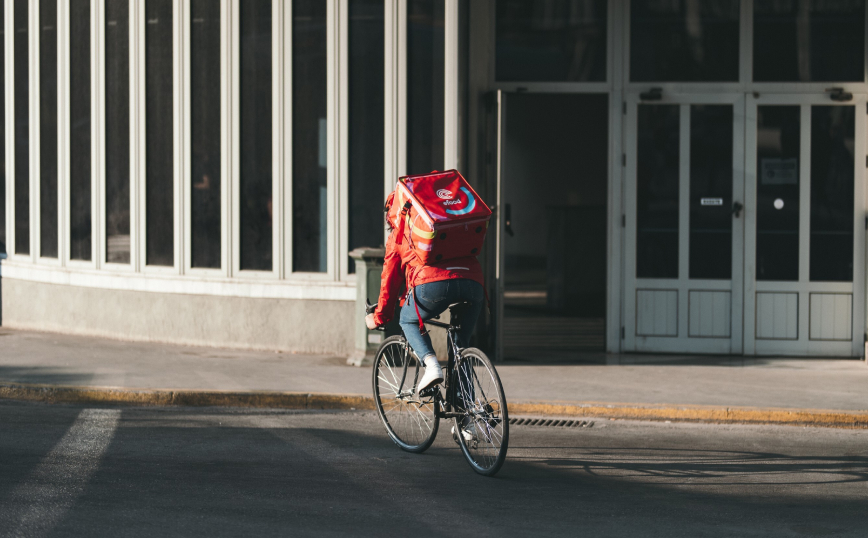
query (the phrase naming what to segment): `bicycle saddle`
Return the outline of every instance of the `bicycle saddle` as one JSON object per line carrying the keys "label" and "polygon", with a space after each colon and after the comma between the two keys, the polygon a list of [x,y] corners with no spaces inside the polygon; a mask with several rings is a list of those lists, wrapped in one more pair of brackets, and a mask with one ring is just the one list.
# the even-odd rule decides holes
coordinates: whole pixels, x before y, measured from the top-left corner
{"label": "bicycle saddle", "polygon": [[467,301],[460,301],[449,305],[449,309],[451,310],[457,308],[468,306],[472,304]]}

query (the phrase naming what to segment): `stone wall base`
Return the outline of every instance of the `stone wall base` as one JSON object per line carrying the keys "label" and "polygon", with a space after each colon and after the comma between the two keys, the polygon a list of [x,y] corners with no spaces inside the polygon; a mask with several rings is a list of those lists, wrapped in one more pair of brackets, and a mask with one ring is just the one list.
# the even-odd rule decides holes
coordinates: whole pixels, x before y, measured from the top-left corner
{"label": "stone wall base", "polygon": [[258,298],[193,295],[104,289],[53,284],[5,278],[0,279],[0,298],[4,327],[97,336],[121,339],[207,346],[333,354],[347,356],[353,351],[353,301],[266,299]]}

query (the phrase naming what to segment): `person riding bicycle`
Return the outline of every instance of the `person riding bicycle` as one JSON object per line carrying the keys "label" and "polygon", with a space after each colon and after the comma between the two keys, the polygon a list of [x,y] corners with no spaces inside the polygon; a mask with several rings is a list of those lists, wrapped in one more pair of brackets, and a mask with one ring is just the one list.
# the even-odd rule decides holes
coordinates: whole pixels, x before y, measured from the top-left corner
{"label": "person riding bicycle", "polygon": [[[457,334],[459,347],[467,347],[483,305],[484,297],[482,268],[475,256],[448,259],[444,261],[423,264],[409,246],[407,241],[397,242],[397,232],[387,217],[386,222],[390,232],[387,242],[378,303],[374,312],[366,316],[366,326],[372,330],[386,324],[393,318],[397,301],[401,300],[402,308],[399,322],[410,347],[425,366],[425,372],[417,387],[420,391],[443,382],[443,374],[435,353],[430,336],[424,331],[420,322],[441,314],[452,304],[463,301],[468,303],[461,316],[461,327]],[[394,197],[392,192],[386,201],[385,210],[387,216]],[[408,293],[404,295],[405,285]]]}

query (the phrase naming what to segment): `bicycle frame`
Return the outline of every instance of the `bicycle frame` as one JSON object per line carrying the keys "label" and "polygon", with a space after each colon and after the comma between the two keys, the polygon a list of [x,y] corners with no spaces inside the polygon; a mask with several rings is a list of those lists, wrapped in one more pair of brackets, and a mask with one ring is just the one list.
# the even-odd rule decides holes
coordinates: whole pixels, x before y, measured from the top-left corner
{"label": "bicycle frame", "polygon": [[[448,360],[446,369],[447,373],[443,383],[443,388],[447,394],[444,398],[439,385],[420,392],[419,398],[433,396],[435,416],[442,418],[464,417],[466,413],[453,411],[455,407],[455,380],[451,378],[455,375],[455,360],[461,361],[461,349],[457,346],[456,332],[460,329],[460,325],[455,323],[448,324],[433,320],[425,320],[425,324],[445,329],[447,333]],[[413,383],[409,391],[403,390],[407,375],[407,367],[409,363],[406,354],[411,352],[408,344],[405,349],[404,365],[399,392],[399,396],[411,396],[413,388],[418,381],[420,364],[417,362],[415,369]],[[453,320],[458,317],[454,311],[450,311],[450,316]]]}

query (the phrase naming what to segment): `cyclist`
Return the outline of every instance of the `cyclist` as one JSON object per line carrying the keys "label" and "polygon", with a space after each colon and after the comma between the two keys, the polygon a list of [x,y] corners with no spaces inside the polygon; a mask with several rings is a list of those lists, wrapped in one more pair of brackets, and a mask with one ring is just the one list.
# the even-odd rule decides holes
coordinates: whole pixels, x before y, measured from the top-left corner
{"label": "cyclist", "polygon": [[[479,314],[482,310],[484,298],[482,269],[476,257],[455,258],[440,262],[422,264],[414,252],[409,248],[408,241],[397,243],[395,230],[389,221],[388,213],[394,198],[394,192],[388,198],[385,205],[386,223],[390,232],[387,242],[378,303],[374,312],[366,316],[366,326],[372,330],[389,322],[392,318],[399,298],[403,307],[399,322],[410,347],[425,366],[425,372],[417,387],[420,391],[443,382],[443,374],[430,338],[420,321],[429,319],[445,311],[451,303],[465,301],[470,304],[462,312],[458,342],[459,347],[467,347]],[[408,292],[405,297],[402,292],[405,286]]]}

